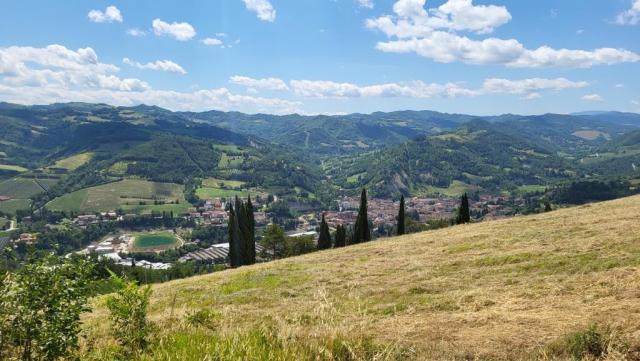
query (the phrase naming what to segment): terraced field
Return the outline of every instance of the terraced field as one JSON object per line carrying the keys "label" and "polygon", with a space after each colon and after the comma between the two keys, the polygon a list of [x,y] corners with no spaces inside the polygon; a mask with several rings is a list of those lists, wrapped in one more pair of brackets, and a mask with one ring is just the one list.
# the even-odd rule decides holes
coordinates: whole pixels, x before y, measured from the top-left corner
{"label": "terraced field", "polygon": [[[171,183],[162,183],[133,179],[126,179],[121,181],[79,190],[55,199],[48,203],[47,207],[52,210],[59,210],[79,212],[90,212],[114,210],[119,208],[136,213],[149,213],[153,210],[158,211],[172,211],[179,213],[187,210],[190,206],[184,198],[183,186]],[[154,204],[155,200],[167,202],[179,202],[176,204]]]}

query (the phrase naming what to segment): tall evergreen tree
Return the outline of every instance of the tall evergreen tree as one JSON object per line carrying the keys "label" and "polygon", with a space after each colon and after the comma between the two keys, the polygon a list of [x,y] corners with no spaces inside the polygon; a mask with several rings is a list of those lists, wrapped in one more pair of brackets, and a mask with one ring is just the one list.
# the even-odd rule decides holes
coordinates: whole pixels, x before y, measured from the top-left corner
{"label": "tall evergreen tree", "polygon": [[354,228],[354,231],[352,243],[356,244],[358,243],[367,242],[371,240],[371,234],[369,228],[368,217],[367,210],[368,210],[366,189],[363,188],[361,195],[360,205],[358,214]]}
{"label": "tall evergreen tree", "polygon": [[344,247],[346,244],[346,230],[344,226],[342,225],[338,225],[336,229],[335,236],[334,246],[335,248]]}
{"label": "tall evergreen tree", "polygon": [[247,222],[248,226],[247,227],[249,231],[247,241],[247,245],[248,253],[247,251],[248,258],[245,263],[248,264],[254,264],[256,256],[255,239],[255,220],[254,209],[252,204],[250,194],[247,199],[246,210]]}
{"label": "tall evergreen tree", "polygon": [[331,239],[329,227],[325,220],[325,216],[323,213],[320,228],[320,232],[317,247],[320,250],[327,249],[331,248]]}
{"label": "tall evergreen tree", "polygon": [[400,200],[399,211],[397,221],[397,235],[404,235],[405,233],[405,203],[404,196],[402,195]]}
{"label": "tall evergreen tree", "polygon": [[462,224],[469,223],[470,221],[470,210],[468,197],[466,193],[464,193],[461,197],[460,201],[460,205],[456,219],[456,223],[458,224]]}
{"label": "tall evergreen tree", "polygon": [[246,209],[242,201],[236,195],[234,205],[239,231],[239,243],[240,265],[244,265],[247,258],[248,251],[246,242],[249,230],[248,229],[246,219]]}
{"label": "tall evergreen tree", "polygon": [[237,267],[241,266],[240,258],[240,231],[235,211],[233,205],[229,210],[228,230],[229,246],[229,260],[231,267]]}

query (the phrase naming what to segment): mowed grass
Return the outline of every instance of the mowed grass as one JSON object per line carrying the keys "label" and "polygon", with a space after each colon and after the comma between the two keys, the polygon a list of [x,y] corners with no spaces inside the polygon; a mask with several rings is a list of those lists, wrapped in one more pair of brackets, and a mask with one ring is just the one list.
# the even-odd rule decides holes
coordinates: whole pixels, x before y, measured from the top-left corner
{"label": "mowed grass", "polygon": [[[152,210],[181,212],[191,207],[184,198],[183,187],[178,184],[153,182],[135,179],[127,179],[120,181],[83,189],[70,193],[55,199],[47,204],[47,208],[53,210],[61,210],[79,212],[92,212],[113,210],[119,208],[138,213],[146,213]],[[161,200],[167,202],[178,200],[179,204],[154,205],[154,200]]]}
{"label": "mowed grass", "polygon": [[94,154],[91,152],[84,152],[56,161],[53,167],[58,168],[70,170],[74,170],[78,168],[88,162],[92,158]]}
{"label": "mowed grass", "polygon": [[[362,244],[156,285],[151,301],[150,318],[159,325],[158,343],[152,346],[148,359],[221,359],[218,341],[238,339],[238,348],[252,330],[267,330],[276,337],[265,341],[275,349],[287,344],[290,351],[302,346],[331,352],[329,345],[341,338],[355,350],[365,341],[374,349],[395,350],[376,359],[458,360],[497,360],[572,359],[548,353],[569,335],[593,324],[609,326],[631,347],[640,347],[640,196],[528,216],[453,227]],[[85,329],[96,350],[106,350],[114,344],[108,335],[107,315],[101,298],[95,301],[95,311],[85,317]],[[185,319],[196,311],[217,312],[212,329],[190,325]],[[328,359],[319,350],[312,359]],[[310,359],[309,354],[299,353],[297,359]],[[268,360],[264,355],[252,359]]]}

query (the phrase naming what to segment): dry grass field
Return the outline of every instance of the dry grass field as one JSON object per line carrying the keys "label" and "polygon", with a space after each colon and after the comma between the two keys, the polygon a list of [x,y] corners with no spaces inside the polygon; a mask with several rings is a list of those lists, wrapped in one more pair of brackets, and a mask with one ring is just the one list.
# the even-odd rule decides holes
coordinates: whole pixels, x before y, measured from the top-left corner
{"label": "dry grass field", "polygon": [[[156,341],[143,359],[154,360],[223,360],[244,355],[243,359],[339,359],[496,360],[573,359],[568,347],[572,336],[596,324],[600,331],[606,360],[636,360],[640,337],[640,196],[542,214],[454,227],[394,238],[161,284],[153,287],[150,317],[159,327]],[[85,316],[85,331],[91,343],[84,346],[84,359],[106,358],[114,342],[109,338],[104,299],[96,299],[94,312]],[[199,325],[187,316],[203,310],[207,316]],[[250,354],[248,348],[260,346],[264,342],[262,353]],[[246,353],[224,353],[236,347]]]}

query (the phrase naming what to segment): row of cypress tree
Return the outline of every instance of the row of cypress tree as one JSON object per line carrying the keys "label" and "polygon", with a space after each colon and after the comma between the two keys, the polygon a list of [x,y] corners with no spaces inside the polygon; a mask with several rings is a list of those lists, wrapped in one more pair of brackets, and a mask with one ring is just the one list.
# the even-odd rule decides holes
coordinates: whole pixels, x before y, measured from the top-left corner
{"label": "row of cypress tree", "polygon": [[229,258],[231,267],[238,267],[240,266],[254,264],[256,259],[255,236],[255,221],[252,202],[249,195],[246,202],[241,201],[236,195],[234,204],[231,205],[228,223],[229,243]]}
{"label": "row of cypress tree", "polygon": [[[367,212],[368,210],[366,189],[362,189],[360,204],[359,210],[350,244],[354,244],[371,241],[371,236]],[[470,223],[470,213],[469,200],[466,193],[460,197],[460,206],[457,213],[455,221],[456,224]],[[320,231],[318,243],[318,249],[327,249],[332,247],[330,231],[325,219],[325,215],[323,213],[320,227]],[[406,234],[405,223],[405,202],[404,195],[401,195],[399,209],[397,218],[396,233],[398,236]],[[344,247],[346,244],[346,228],[342,225],[338,225],[336,229],[335,236],[334,247]]]}
{"label": "row of cypress tree", "polygon": [[[230,208],[230,214],[228,223],[229,241],[229,259],[232,267],[254,264],[256,259],[255,240],[255,222],[252,202],[249,195],[245,204],[236,196],[234,204]],[[371,236],[368,217],[367,191],[363,189],[361,193],[360,205],[350,244],[356,244],[371,241]],[[332,247],[332,239],[328,225],[323,213],[321,223],[317,249],[328,249]],[[469,202],[466,192],[461,198],[461,204],[456,219],[456,224],[468,223],[470,219]],[[405,200],[402,194],[400,201],[396,227],[397,235],[405,235]],[[346,247],[346,228],[342,225],[337,225],[333,247]]]}

